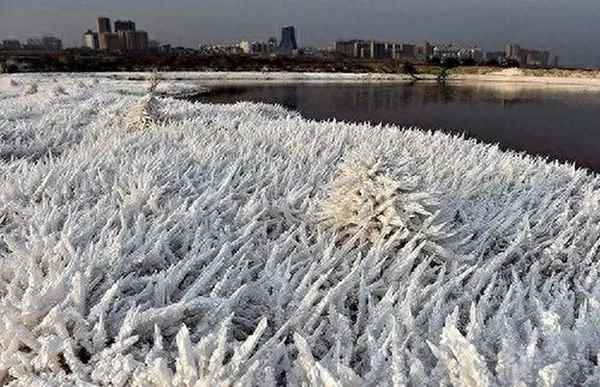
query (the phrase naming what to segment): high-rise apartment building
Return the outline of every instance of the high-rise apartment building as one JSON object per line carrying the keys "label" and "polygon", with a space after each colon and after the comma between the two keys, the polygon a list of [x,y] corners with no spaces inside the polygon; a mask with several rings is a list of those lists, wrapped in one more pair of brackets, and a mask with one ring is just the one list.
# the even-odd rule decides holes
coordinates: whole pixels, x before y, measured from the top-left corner
{"label": "high-rise apartment building", "polygon": [[127,31],[119,33],[123,36],[125,42],[125,46],[126,50],[147,50],[149,44],[148,39],[148,35],[146,31]]}
{"label": "high-rise apartment building", "polygon": [[358,52],[357,45],[362,41],[356,40],[342,41],[340,40],[335,42],[335,50],[337,53],[347,57],[358,57]]}
{"label": "high-rise apartment building", "polygon": [[131,31],[136,31],[136,26],[134,22],[130,20],[126,21],[124,21],[118,20],[114,22],[114,32]]}
{"label": "high-rise apartment building", "polygon": [[125,48],[128,50],[137,50],[138,45],[137,44],[137,35],[135,31],[120,31],[119,33],[125,43]]}
{"label": "high-rise apartment building", "polygon": [[383,59],[387,57],[388,51],[388,44],[383,42],[371,41],[370,44],[369,48],[368,55],[367,57],[371,59]]}
{"label": "high-rise apartment building", "polygon": [[518,60],[519,62],[521,58],[522,59],[521,51],[522,51],[520,46],[515,44],[509,44],[508,46],[507,44],[505,51],[505,55],[507,59]]}
{"label": "high-rise apartment building", "polygon": [[335,51],[340,54],[347,57],[366,59],[397,59],[414,60],[416,54],[415,49],[415,45],[407,44],[366,40],[351,40],[347,41],[335,41]]}
{"label": "high-rise apartment building", "polygon": [[147,50],[149,45],[149,41],[148,34],[146,31],[136,31],[136,35],[137,49],[140,50]]}
{"label": "high-rise apartment building", "polygon": [[95,34],[91,31],[87,31],[84,35],[84,46],[95,49],[114,51],[128,51],[147,50],[149,46],[148,32],[144,31],[136,31],[136,26],[134,22],[130,20],[125,21],[121,20],[114,21],[114,32],[111,31],[110,19],[105,17],[98,17],[97,22],[99,33]]}
{"label": "high-rise apartment building", "polygon": [[120,33],[111,33],[105,32],[99,34],[99,45],[101,50],[120,51],[126,50],[126,44],[125,40]]}
{"label": "high-rise apartment building", "polygon": [[107,33],[108,33],[112,32],[111,28],[110,19],[105,17],[98,17],[97,20],[97,28],[98,34]]}
{"label": "high-rise apartment building", "polygon": [[290,26],[282,28],[282,36],[279,47],[279,53],[282,55],[292,55],[298,48],[296,37],[295,28],[296,27]]}
{"label": "high-rise apartment building", "polygon": [[550,63],[550,52],[546,51],[538,50],[534,50],[522,48],[518,45],[514,44],[507,45],[505,52],[507,59],[517,61],[519,64],[524,65],[542,67],[547,67]]}
{"label": "high-rise apartment building", "polygon": [[84,33],[83,38],[83,46],[87,48],[89,48],[93,50],[97,50],[100,48],[99,41],[98,33],[96,33],[90,30],[89,30]]}

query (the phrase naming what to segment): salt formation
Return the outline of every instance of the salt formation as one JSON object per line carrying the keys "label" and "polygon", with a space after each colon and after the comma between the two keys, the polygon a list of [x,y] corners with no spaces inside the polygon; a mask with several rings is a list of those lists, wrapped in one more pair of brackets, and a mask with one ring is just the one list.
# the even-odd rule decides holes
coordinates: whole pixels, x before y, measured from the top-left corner
{"label": "salt formation", "polygon": [[38,91],[38,87],[37,83],[33,82],[28,85],[24,92],[25,95],[29,95],[36,94]]}
{"label": "salt formation", "polygon": [[[137,96],[117,94],[116,89],[144,90],[129,83],[107,80],[92,89],[69,88],[69,95],[58,100],[48,93],[5,95],[0,100],[0,380],[10,386],[375,386],[597,386],[600,382],[599,360],[600,288],[598,273],[600,238],[600,180],[595,174],[443,134],[372,125],[308,121],[280,107],[247,103],[228,106],[200,105],[159,97],[162,119],[150,130],[126,131],[120,125]],[[352,197],[358,191],[382,193],[389,216],[376,212],[374,227],[366,233],[348,222],[336,199],[368,214],[375,206]],[[314,223],[314,213],[342,214],[328,227]],[[52,81],[31,74],[22,78],[51,91]],[[454,236],[438,242],[433,231]],[[60,78],[70,86],[78,78]],[[427,247],[434,240],[443,250]]]}
{"label": "salt formation", "polygon": [[144,96],[132,107],[127,116],[127,127],[132,130],[145,129],[156,123],[158,121],[159,113],[159,103],[156,97],[151,93],[149,93]]}
{"label": "salt formation", "polygon": [[61,96],[68,95],[68,94],[62,86],[57,86],[52,89],[52,91],[53,95],[57,96]]}
{"label": "salt formation", "polygon": [[154,72],[151,77],[149,86],[146,94],[132,107],[127,116],[127,127],[131,130],[145,129],[158,122],[159,118],[159,112],[160,104],[155,94],[157,88],[160,82],[158,74]]}
{"label": "salt formation", "polygon": [[[410,169],[404,164],[409,162],[400,160],[386,168],[385,162],[374,158],[372,151],[364,151],[351,157],[341,166],[339,176],[334,180],[327,198],[322,202],[322,221],[325,226],[334,230],[340,238],[355,238],[362,243],[366,241],[376,242],[380,239],[388,239],[393,237],[403,240],[412,239],[417,232],[427,232],[423,228],[425,221],[433,216],[438,203],[430,193],[417,191],[420,177],[410,175]],[[393,175],[390,170],[393,166],[402,172]]]}

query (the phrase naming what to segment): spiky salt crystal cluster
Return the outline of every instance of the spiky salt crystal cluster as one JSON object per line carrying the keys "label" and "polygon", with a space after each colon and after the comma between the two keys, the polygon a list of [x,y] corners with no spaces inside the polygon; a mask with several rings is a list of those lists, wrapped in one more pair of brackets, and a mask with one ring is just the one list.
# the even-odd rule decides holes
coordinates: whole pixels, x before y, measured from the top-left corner
{"label": "spiky salt crystal cluster", "polygon": [[159,119],[159,112],[160,104],[157,98],[151,93],[149,93],[139,99],[140,100],[131,107],[127,115],[126,121],[127,127],[131,130],[136,130],[145,129],[157,123]]}
{"label": "spiky salt crystal cluster", "polygon": [[33,83],[28,84],[24,92],[25,95],[32,95],[37,93],[38,91],[38,84],[35,82],[31,82]]}
{"label": "spiky salt crystal cluster", "polygon": [[126,121],[127,127],[131,130],[136,130],[145,129],[156,124],[160,118],[159,108],[160,110],[160,103],[156,97],[155,93],[160,82],[159,76],[157,72],[153,72],[149,80],[149,85],[146,94],[133,106],[131,108],[127,116]]}
{"label": "spiky salt crystal cluster", "polygon": [[[600,178],[589,172],[520,155],[448,135],[365,124],[308,121],[280,107],[249,104],[213,106],[160,98],[162,119],[150,131],[121,131],[122,118],[137,98],[115,92],[126,88],[142,94],[144,85],[108,80],[90,89],[72,87],[78,79],[64,75],[57,78],[70,92],[58,100],[48,92],[25,96],[4,92],[0,104],[0,381],[10,386],[430,386],[595,386],[599,385],[600,311]],[[376,216],[380,239],[357,246],[346,226],[324,232],[314,224],[314,217],[340,177],[347,185],[391,198],[394,216]],[[440,243],[445,250],[427,249],[431,236],[419,237],[438,227],[461,238]],[[45,91],[56,85],[40,75],[22,76],[23,83],[38,82]],[[387,224],[415,235],[396,244],[395,232],[383,232]],[[406,201],[404,195],[435,192],[436,206],[414,197]],[[356,189],[340,189],[341,200]],[[371,164],[370,153],[384,164]],[[410,203],[420,204],[432,217]]]}
{"label": "spiky salt crystal cluster", "polygon": [[419,177],[410,175],[406,160],[398,160],[394,163],[387,163],[366,152],[351,156],[342,164],[338,175],[332,183],[327,196],[321,204],[321,219],[322,225],[334,231],[341,239],[354,238],[360,243],[368,241],[373,243],[383,239],[397,239],[403,241],[413,238],[418,232],[427,233],[423,228],[425,221],[433,216],[437,209],[438,202],[430,193],[419,190]]}
{"label": "spiky salt crystal cluster", "polygon": [[52,94],[56,96],[61,96],[68,95],[68,94],[62,86],[57,86],[52,89]]}

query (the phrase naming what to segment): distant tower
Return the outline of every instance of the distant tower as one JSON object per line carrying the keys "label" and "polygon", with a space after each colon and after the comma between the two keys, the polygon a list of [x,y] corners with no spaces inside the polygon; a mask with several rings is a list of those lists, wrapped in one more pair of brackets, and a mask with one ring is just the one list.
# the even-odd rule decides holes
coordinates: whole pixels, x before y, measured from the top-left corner
{"label": "distant tower", "polygon": [[89,48],[93,50],[97,50],[100,48],[99,43],[99,37],[97,33],[93,32],[89,29],[83,36],[84,47],[85,47]]}
{"label": "distant tower", "polygon": [[145,31],[137,31],[135,32],[136,40],[136,49],[139,50],[147,50],[149,45],[148,33]]}
{"label": "distant tower", "polygon": [[111,30],[110,19],[105,17],[98,17],[97,20],[97,26],[98,32],[99,34],[112,32]]}
{"label": "distant tower", "polygon": [[509,44],[508,46],[507,44],[505,51],[505,55],[507,59],[519,60],[521,56],[521,48],[519,45],[513,44]]}
{"label": "distant tower", "polygon": [[295,31],[295,27],[289,26],[282,29],[282,36],[279,47],[279,53],[282,55],[292,55],[294,50],[298,49]]}
{"label": "distant tower", "polygon": [[114,22],[114,31],[116,32],[129,31],[136,31],[136,27],[134,22],[130,20],[128,21],[124,21],[118,20]]}

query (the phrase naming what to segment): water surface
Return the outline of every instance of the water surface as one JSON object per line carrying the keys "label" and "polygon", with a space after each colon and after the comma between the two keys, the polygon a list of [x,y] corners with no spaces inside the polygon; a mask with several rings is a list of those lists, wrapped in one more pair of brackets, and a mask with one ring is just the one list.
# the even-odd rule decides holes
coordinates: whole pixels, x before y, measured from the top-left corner
{"label": "water surface", "polygon": [[212,85],[211,93],[193,98],[200,101],[215,103],[230,103],[245,101],[279,104],[299,112],[306,118],[321,120],[334,119],[355,122],[391,123],[401,126],[440,130],[467,135],[487,143],[498,143],[504,149],[512,149],[563,161],[573,161],[578,166],[600,171],[600,92],[584,92],[573,89],[558,89],[528,86],[516,84],[482,84],[440,85],[433,83],[275,83],[250,84]]}

